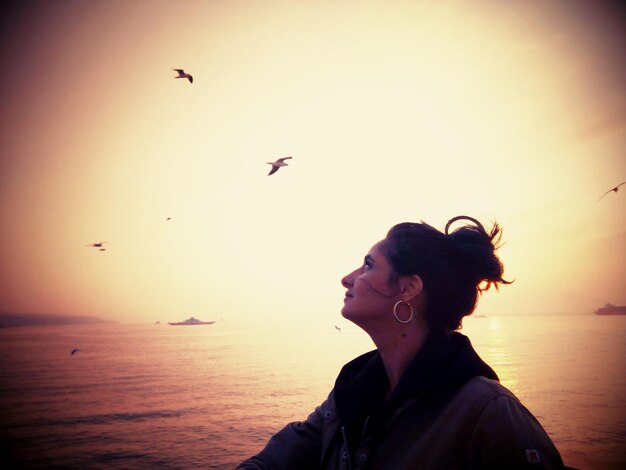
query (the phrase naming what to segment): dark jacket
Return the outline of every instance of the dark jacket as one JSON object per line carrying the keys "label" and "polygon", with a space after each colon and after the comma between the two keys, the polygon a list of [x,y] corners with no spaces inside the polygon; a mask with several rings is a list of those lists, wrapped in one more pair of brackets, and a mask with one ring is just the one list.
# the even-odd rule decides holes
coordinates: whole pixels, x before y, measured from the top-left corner
{"label": "dark jacket", "polygon": [[343,367],[329,396],[305,421],[290,424],[273,436],[261,452],[239,465],[240,469],[477,469],[535,469],[564,468],[559,453],[539,423],[509,390],[499,384],[495,372],[478,357],[467,337],[458,333],[447,335],[431,335],[407,369],[390,397],[385,399],[388,380],[380,354],[375,350],[358,357]]}

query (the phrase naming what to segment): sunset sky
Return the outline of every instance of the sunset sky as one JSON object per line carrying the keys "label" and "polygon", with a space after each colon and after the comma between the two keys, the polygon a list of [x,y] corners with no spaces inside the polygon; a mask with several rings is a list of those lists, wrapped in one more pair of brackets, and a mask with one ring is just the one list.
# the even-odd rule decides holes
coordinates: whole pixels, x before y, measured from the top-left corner
{"label": "sunset sky", "polygon": [[[252,322],[307,318],[339,324],[343,293],[340,278],[358,266],[371,246],[396,222],[423,220],[442,230],[449,218],[464,214],[503,225],[505,277],[516,283],[482,296],[480,314],[569,313],[589,314],[607,302],[626,305],[626,185],[597,202],[604,192],[626,180],[626,13],[610,2],[390,1],[133,1],[21,2],[3,14],[0,172],[0,311],[91,315],[122,322],[179,321],[188,317]],[[269,161],[290,155],[289,166],[268,177]],[[194,77],[193,84],[175,77],[174,68],[183,68]],[[85,245],[106,240],[104,252]]]}

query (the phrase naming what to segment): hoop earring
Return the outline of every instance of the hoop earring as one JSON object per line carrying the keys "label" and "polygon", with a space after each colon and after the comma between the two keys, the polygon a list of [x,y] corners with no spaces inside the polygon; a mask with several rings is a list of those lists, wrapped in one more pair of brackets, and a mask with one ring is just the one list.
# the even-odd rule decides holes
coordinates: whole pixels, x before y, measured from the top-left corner
{"label": "hoop earring", "polygon": [[[393,308],[393,313],[396,320],[400,323],[404,324],[408,323],[412,320],[414,315],[414,311],[412,306],[409,302],[405,302],[400,300],[401,301],[396,302]],[[397,311],[397,309],[400,304],[407,304],[410,310],[410,316],[409,318],[405,320],[401,320],[398,316]]]}

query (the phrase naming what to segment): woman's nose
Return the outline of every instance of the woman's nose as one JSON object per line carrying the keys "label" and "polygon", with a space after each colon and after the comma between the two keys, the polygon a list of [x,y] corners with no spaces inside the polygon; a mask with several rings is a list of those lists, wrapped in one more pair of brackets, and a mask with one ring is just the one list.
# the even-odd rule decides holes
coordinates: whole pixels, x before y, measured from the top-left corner
{"label": "woman's nose", "polygon": [[351,288],[353,286],[354,282],[354,275],[356,271],[354,271],[349,274],[345,276],[341,279],[341,283],[343,287],[347,288]]}

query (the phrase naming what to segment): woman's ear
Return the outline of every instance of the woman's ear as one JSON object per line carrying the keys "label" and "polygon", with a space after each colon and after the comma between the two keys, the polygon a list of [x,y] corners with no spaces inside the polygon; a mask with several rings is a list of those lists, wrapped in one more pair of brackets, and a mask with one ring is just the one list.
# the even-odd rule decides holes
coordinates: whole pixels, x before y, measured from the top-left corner
{"label": "woman's ear", "polygon": [[405,301],[409,301],[413,299],[419,295],[423,290],[423,281],[419,275],[411,275],[403,276],[400,281],[401,283],[401,295]]}

